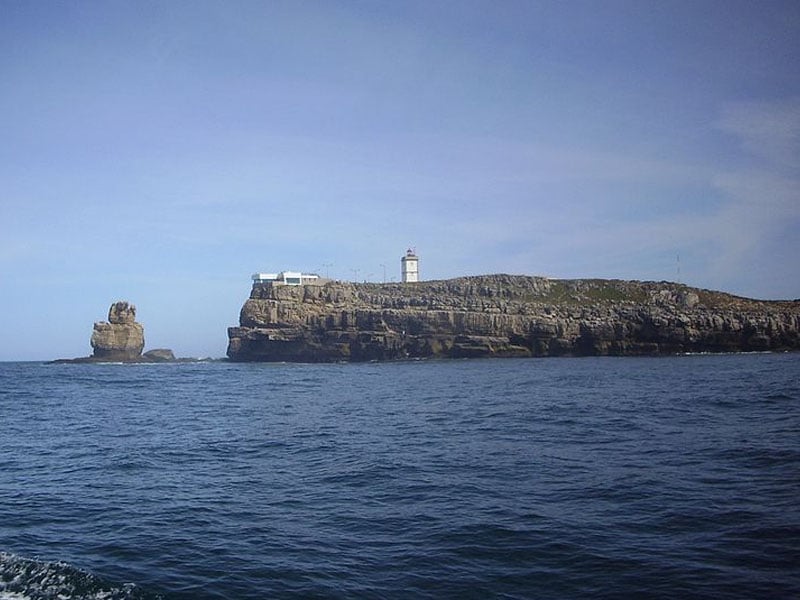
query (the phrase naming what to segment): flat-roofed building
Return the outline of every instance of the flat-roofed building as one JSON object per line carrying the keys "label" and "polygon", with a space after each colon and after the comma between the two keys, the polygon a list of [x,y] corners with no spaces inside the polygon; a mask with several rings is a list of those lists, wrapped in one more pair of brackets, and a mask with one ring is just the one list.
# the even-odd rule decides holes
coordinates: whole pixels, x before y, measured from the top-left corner
{"label": "flat-roofed building", "polygon": [[253,273],[252,278],[254,284],[289,285],[292,286],[321,284],[322,281],[318,274],[307,274],[299,272],[288,271],[284,271],[279,273]]}

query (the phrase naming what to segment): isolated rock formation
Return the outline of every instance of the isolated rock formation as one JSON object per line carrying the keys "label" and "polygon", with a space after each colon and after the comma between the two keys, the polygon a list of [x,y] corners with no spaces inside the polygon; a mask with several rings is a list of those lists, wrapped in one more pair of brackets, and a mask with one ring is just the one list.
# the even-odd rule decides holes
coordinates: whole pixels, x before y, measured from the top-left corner
{"label": "isolated rock formation", "polygon": [[172,350],[170,349],[163,349],[153,349],[143,353],[142,358],[149,362],[172,362],[177,360]]}
{"label": "isolated rock formation", "polygon": [[94,324],[91,340],[93,351],[92,356],[67,359],[57,359],[50,362],[61,364],[103,363],[112,362],[139,363],[184,362],[193,362],[199,359],[184,358],[176,359],[171,349],[153,349],[143,354],[144,342],[143,326],[136,321],[136,307],[126,301],[118,301],[110,306],[107,322],[98,322]]}
{"label": "isolated rock formation", "polygon": [[229,328],[228,357],[235,361],[295,361],[314,362],[384,360],[433,357],[542,356],[579,355],[652,355],[691,352],[726,352],[800,349],[800,301],[758,301],[672,283],[603,280],[556,280],[539,277],[494,275],[407,284],[359,284],[335,282],[314,286],[278,286],[256,282],[240,313],[240,326]]}
{"label": "isolated rock formation", "polygon": [[137,360],[141,357],[144,346],[143,326],[135,321],[136,313],[135,306],[125,301],[120,301],[111,305],[108,316],[108,322],[95,322],[91,342],[93,350],[92,358],[113,361],[132,361]]}

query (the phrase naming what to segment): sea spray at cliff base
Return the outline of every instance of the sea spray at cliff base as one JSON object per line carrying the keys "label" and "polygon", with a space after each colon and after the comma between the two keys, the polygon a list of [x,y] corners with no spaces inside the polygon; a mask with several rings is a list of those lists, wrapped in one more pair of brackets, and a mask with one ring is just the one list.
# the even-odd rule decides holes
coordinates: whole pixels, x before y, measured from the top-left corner
{"label": "sea spray at cliff base", "polygon": [[64,581],[63,598],[144,597],[176,599],[538,597],[756,598],[800,596],[797,476],[800,464],[800,353],[639,358],[439,361],[315,365],[231,363],[99,364],[0,363],[0,549],[5,552],[2,592],[36,600],[56,598],[41,592],[43,581]]}

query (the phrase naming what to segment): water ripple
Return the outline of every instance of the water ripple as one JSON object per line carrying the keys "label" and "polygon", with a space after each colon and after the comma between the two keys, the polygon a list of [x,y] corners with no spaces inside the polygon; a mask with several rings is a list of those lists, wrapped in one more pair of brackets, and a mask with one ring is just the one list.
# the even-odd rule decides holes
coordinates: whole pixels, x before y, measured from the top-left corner
{"label": "water ripple", "polygon": [[563,598],[568,597],[735,598],[800,596],[797,483],[800,472],[800,355],[759,355],[660,359],[587,359],[427,362],[368,365],[150,365],[0,365],[0,538],[6,553],[0,554],[0,598],[189,598]]}

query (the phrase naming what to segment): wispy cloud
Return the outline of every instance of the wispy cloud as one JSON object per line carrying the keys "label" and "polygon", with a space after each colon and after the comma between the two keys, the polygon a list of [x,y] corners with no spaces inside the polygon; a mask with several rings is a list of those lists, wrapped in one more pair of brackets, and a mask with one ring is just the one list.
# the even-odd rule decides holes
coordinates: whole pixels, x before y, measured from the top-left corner
{"label": "wispy cloud", "polygon": [[787,100],[743,102],[731,103],[724,108],[717,124],[719,129],[737,138],[742,148],[749,153],[765,159],[776,165],[798,168],[800,151],[800,98],[792,98]]}

